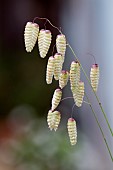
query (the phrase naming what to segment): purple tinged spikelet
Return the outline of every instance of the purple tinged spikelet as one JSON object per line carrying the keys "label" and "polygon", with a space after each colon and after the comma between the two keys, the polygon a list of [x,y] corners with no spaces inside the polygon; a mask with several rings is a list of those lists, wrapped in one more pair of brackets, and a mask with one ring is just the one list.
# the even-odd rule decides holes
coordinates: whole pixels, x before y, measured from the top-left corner
{"label": "purple tinged spikelet", "polygon": [[77,131],[76,122],[73,118],[69,118],[68,121],[67,125],[68,133],[70,140],[71,145],[75,145],[77,142]]}

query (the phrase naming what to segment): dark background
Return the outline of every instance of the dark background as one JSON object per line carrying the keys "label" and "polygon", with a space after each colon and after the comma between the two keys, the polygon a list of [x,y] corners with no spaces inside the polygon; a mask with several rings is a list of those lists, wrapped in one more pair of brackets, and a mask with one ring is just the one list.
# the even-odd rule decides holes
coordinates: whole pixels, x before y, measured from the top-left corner
{"label": "dark background", "polygon": [[[57,1],[59,0],[53,2],[49,0],[45,1],[13,1],[3,1],[1,9],[2,9],[1,22],[1,42],[0,73],[0,92],[1,90],[0,99],[0,117],[4,117],[8,115],[12,108],[16,106],[16,105],[25,104],[25,103],[31,105],[36,108],[39,115],[42,116],[48,108],[50,97],[53,92],[52,90],[56,84],[56,82],[52,85],[47,86],[45,82],[45,72],[47,60],[48,56],[51,55],[52,47],[44,61],[39,56],[37,44],[32,52],[33,53],[26,53],[24,45],[24,29],[26,22],[31,21],[37,16],[41,17],[45,17],[51,20],[54,25],[59,26],[59,13],[61,6],[62,1]],[[47,22],[46,27],[52,31],[53,39],[52,45],[54,44],[55,38],[58,31],[52,27]],[[40,28],[44,28],[44,21],[36,20],[40,24]]]}

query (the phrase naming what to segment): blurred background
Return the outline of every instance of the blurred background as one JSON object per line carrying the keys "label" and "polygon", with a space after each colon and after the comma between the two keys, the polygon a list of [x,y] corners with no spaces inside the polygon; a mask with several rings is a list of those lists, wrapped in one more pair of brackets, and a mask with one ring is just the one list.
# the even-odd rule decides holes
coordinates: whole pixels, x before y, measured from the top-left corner
{"label": "blurred background", "polygon": [[[1,34],[0,43],[0,170],[61,170],[74,170],[113,170],[113,165],[101,134],[90,108],[85,102],[81,108],[74,107],[73,117],[76,119],[78,131],[78,142],[76,146],[72,147],[70,144],[67,132],[67,119],[71,116],[72,108],[74,103],[72,99],[69,99],[62,101],[58,108],[62,115],[61,123],[57,132],[50,132],[46,122],[47,113],[51,106],[51,99],[54,91],[58,86],[58,82],[54,81],[51,85],[47,85],[45,81],[45,74],[48,57],[52,54],[52,47],[55,43],[56,35],[60,33],[47,22],[46,27],[51,30],[53,37],[51,47],[45,59],[40,58],[38,50],[37,44],[31,53],[26,53],[24,45],[24,30],[26,22],[33,21],[34,17],[46,17],[56,26],[62,29],[62,31],[66,36],[68,41],[71,45],[89,77],[91,65],[94,64],[94,60],[92,56],[87,55],[88,52],[94,55],[100,67],[100,81],[97,94],[107,115],[109,122],[113,130],[113,87],[112,69],[113,63],[113,0],[99,0],[45,0],[4,0],[0,6],[1,24],[0,30]],[[81,71],[81,80],[85,82],[85,90],[93,104],[95,110],[106,137],[112,153],[113,155],[113,138],[112,138],[100,109],[94,95],[91,90],[83,73]],[[75,58],[67,46],[64,68],[65,69],[69,70],[70,64]],[[72,96],[69,83],[63,90],[63,97],[67,97]],[[40,29],[44,27],[44,22],[40,20],[35,21],[40,24]]]}

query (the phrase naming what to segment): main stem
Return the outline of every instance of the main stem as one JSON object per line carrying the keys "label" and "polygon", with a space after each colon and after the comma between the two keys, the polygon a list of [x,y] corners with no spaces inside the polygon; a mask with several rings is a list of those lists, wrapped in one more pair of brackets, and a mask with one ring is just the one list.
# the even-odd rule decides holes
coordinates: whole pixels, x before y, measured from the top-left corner
{"label": "main stem", "polygon": [[[113,132],[109,123],[105,112],[98,97],[96,93],[93,89],[91,85],[90,81],[84,69],[81,64],[80,62],[80,66],[85,76],[88,81],[88,82],[92,89],[94,93],[98,103],[103,114],[107,124],[112,136],[113,136]],[[68,45],[73,54],[78,61],[79,61],[74,51],[68,42]]]}
{"label": "main stem", "polygon": [[113,157],[109,147],[106,139],[104,135],[104,133],[100,125],[97,117],[95,112],[93,108],[87,95],[86,94],[85,92],[86,99],[87,97],[88,104],[89,104],[93,114],[97,123],[102,135],[107,148],[112,161],[113,163]]}

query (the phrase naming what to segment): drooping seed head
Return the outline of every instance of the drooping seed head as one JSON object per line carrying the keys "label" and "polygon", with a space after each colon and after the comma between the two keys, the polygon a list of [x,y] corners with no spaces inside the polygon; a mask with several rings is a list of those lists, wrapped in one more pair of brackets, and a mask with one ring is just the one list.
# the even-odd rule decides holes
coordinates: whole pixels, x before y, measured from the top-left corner
{"label": "drooping seed head", "polygon": [[29,22],[27,22],[25,28],[24,35],[24,39],[26,50],[27,52],[31,52],[33,49],[36,43],[38,37],[39,29],[39,25],[35,23]]}
{"label": "drooping seed head", "polygon": [[52,36],[50,30],[47,30],[41,29],[39,33],[38,41],[38,45],[40,56],[43,58],[45,58],[50,47],[51,42],[52,38]]}
{"label": "drooping seed head", "polygon": [[56,53],[54,56],[55,60],[55,64],[54,75],[55,80],[59,80],[59,76],[61,72],[63,66],[63,62],[61,61],[63,61],[63,57],[60,53]]}
{"label": "drooping seed head", "polygon": [[81,107],[83,102],[84,92],[84,82],[80,81],[78,84],[78,88],[77,95],[74,96],[74,93],[73,95],[76,106]]}
{"label": "drooping seed head", "polygon": [[73,92],[75,94],[78,89],[78,83],[80,80],[80,65],[78,61],[74,61],[71,63],[70,70],[70,82],[72,94]]}
{"label": "drooping seed head", "polygon": [[90,77],[91,85],[94,91],[96,92],[98,88],[99,80],[99,68],[98,64],[93,64],[91,68],[90,75]]}
{"label": "drooping seed head", "polygon": [[70,140],[71,145],[75,145],[77,142],[77,131],[76,122],[73,118],[69,118],[68,121],[67,125],[68,133]]}
{"label": "drooping seed head", "polygon": [[[56,48],[58,53],[62,54],[63,58],[64,58],[66,50],[66,38],[64,34],[59,34],[58,36],[57,34],[56,41]],[[63,59],[63,61],[64,61],[64,60]]]}
{"label": "drooping seed head", "polygon": [[50,130],[54,129],[56,131],[58,128],[60,122],[61,116],[60,112],[58,111],[53,111],[52,113],[52,110],[49,110],[47,117],[47,122],[50,129]]}
{"label": "drooping seed head", "polygon": [[62,94],[62,90],[58,88],[58,89],[55,90],[53,96],[52,101],[52,105],[51,109],[52,111],[56,109],[59,104],[61,100]]}
{"label": "drooping seed head", "polygon": [[69,72],[65,70],[62,70],[59,77],[59,87],[62,89],[67,85],[69,77]]}
{"label": "drooping seed head", "polygon": [[46,72],[46,80],[47,84],[51,84],[52,82],[53,77],[54,73],[55,61],[54,57],[52,56],[50,56],[48,60]]}

